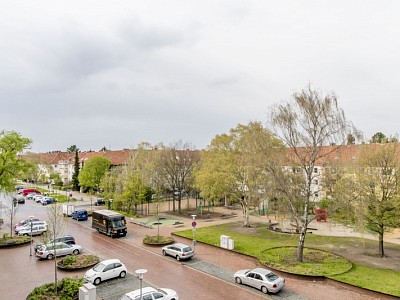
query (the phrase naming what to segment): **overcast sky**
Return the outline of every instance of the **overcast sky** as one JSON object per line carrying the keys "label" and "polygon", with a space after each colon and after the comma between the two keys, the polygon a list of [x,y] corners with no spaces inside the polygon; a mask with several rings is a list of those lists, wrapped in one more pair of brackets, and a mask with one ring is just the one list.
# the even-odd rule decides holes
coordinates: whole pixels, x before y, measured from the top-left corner
{"label": "overcast sky", "polygon": [[66,149],[73,144],[82,150],[98,150],[104,146],[112,150],[135,147],[142,142],[170,144],[179,140],[190,143],[197,149],[205,148],[217,134],[226,133],[238,124],[246,124],[251,121],[267,122],[267,112],[270,106],[289,99],[293,93],[310,86],[324,93],[335,92],[348,120],[352,121],[367,139],[379,131],[389,136],[398,133],[400,106],[400,1],[368,1],[364,0],[304,1],[231,0],[171,1],[107,1],[103,0],[87,1],[40,1],[0,0],[0,130],[14,130],[33,140],[32,151],[43,152]]}

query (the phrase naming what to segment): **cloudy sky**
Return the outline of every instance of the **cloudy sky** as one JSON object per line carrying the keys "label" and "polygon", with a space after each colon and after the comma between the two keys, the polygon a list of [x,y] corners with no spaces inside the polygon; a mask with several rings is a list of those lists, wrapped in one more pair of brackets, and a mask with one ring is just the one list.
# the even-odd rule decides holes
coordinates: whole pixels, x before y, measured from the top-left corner
{"label": "cloudy sky", "polygon": [[73,144],[82,150],[98,150],[104,146],[112,150],[135,147],[142,142],[170,144],[179,140],[190,142],[197,149],[205,148],[216,134],[225,133],[238,124],[246,124],[251,121],[267,122],[267,111],[271,105],[288,100],[293,93],[310,85],[324,93],[334,91],[346,115],[367,138],[380,131],[387,135],[399,133],[400,93],[400,1],[335,0],[331,1],[205,0],[200,1],[180,0],[116,1],[94,0],[44,1],[0,0],[0,130],[14,130],[33,140],[32,151],[37,152],[64,150]]}

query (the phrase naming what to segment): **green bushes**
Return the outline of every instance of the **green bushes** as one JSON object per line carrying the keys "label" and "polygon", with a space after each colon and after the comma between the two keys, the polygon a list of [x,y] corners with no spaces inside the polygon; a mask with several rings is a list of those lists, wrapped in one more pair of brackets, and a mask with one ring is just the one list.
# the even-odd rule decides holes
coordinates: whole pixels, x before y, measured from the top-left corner
{"label": "green bushes", "polygon": [[49,299],[70,300],[77,299],[79,293],[79,289],[83,284],[83,278],[72,278],[66,277],[59,281],[57,285],[58,297],[56,295],[54,283],[48,283],[36,288],[28,295],[27,300],[44,300]]}

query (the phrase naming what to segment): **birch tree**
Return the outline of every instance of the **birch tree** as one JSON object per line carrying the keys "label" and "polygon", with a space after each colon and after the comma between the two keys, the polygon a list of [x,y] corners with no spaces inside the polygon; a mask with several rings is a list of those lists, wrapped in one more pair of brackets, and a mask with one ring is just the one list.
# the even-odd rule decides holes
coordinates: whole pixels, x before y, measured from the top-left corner
{"label": "birch tree", "polygon": [[[311,220],[309,216],[309,212],[312,207],[313,194],[311,188],[312,182],[315,177],[314,169],[318,161],[333,152],[346,143],[348,134],[352,134],[352,126],[347,121],[343,110],[338,105],[337,98],[333,92],[324,96],[319,92],[310,88],[294,94],[290,100],[274,106],[270,110],[269,119],[272,129],[276,134],[285,144],[289,149],[289,163],[294,166],[298,166],[301,169],[305,179],[301,184],[302,192],[297,195],[301,198],[287,199],[295,205],[294,200],[300,200],[301,204],[302,213],[296,216],[301,225],[297,254],[297,261],[303,262],[303,253],[307,230],[308,225]],[[285,190],[287,195],[293,187],[289,184]],[[323,151],[324,146],[332,145],[328,151]]]}

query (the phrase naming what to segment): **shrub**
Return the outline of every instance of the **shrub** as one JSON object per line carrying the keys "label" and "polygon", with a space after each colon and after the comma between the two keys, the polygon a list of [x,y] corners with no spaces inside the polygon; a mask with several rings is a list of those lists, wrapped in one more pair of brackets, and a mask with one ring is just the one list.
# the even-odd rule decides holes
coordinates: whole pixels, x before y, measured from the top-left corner
{"label": "shrub", "polygon": [[150,236],[146,235],[147,236],[143,239],[143,243],[151,245],[164,245],[169,244],[174,242],[174,239],[171,237],[166,237],[158,235],[154,236]]}
{"label": "shrub", "polygon": [[39,287],[37,287],[28,295],[27,300],[41,300],[52,299],[68,300],[72,300],[77,298],[79,293],[79,289],[83,284],[83,278],[72,278],[66,277],[59,281],[57,285],[58,297],[56,295],[54,287],[54,283],[47,283]]}

